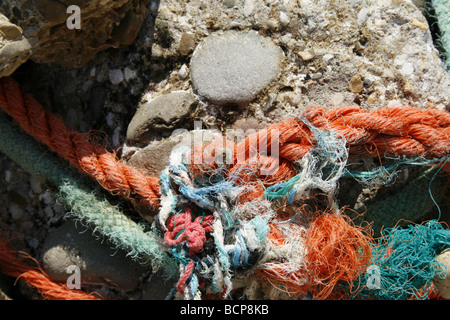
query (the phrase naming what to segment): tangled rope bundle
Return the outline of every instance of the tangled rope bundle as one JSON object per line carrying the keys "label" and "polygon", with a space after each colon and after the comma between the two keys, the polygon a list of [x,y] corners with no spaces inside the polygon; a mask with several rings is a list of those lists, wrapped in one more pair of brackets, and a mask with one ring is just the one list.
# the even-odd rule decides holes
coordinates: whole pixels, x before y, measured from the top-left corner
{"label": "tangled rope bundle", "polygon": [[[210,144],[177,149],[172,152],[169,164],[159,178],[149,177],[124,164],[105,148],[95,145],[88,134],[80,133],[67,129],[61,120],[46,111],[30,96],[21,92],[17,84],[10,78],[1,78],[0,83],[0,107],[8,114],[29,134],[112,193],[158,209],[148,242],[152,244],[150,258],[159,260],[156,265],[176,263],[179,267],[179,282],[168,298],[228,297],[236,287],[236,281],[248,282],[255,278],[268,280],[278,292],[278,297],[283,293],[299,298],[309,295],[316,299],[362,297],[363,288],[355,283],[364,276],[369,265],[374,264],[374,240],[367,230],[353,224],[344,213],[336,209],[333,199],[340,178],[347,176],[379,177],[380,167],[386,169],[390,164],[395,169],[403,164],[414,165],[441,166],[444,172],[449,172],[450,166],[447,162],[450,151],[450,115],[445,111],[407,107],[394,107],[368,111],[353,107],[344,107],[331,110],[320,108],[310,108],[297,117],[284,120],[245,138],[242,142],[229,141],[224,137]],[[440,234],[441,248],[429,248],[431,256],[450,244],[450,235],[448,229],[429,228]],[[349,170],[348,160],[355,163],[360,159],[373,159],[372,167],[361,173]],[[102,217],[101,230],[110,230],[114,222]],[[80,206],[80,214],[96,227],[101,223],[91,215],[84,215]],[[322,209],[308,208],[307,204],[318,200]],[[429,282],[428,278],[416,284],[418,291]],[[159,248],[152,246],[156,239]],[[389,170],[381,170],[383,175]]]}

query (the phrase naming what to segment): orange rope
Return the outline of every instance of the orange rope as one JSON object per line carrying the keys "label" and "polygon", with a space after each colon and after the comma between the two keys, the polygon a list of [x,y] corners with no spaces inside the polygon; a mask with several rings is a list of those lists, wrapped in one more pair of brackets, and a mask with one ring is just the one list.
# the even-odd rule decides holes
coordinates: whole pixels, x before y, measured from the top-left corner
{"label": "orange rope", "polygon": [[[433,109],[419,109],[411,107],[394,107],[368,111],[355,107],[342,107],[330,110],[314,107],[305,111],[301,117],[287,119],[246,137],[242,142],[236,144],[224,138],[205,145],[201,144],[192,147],[190,171],[194,176],[216,169],[224,160],[223,147],[232,151],[232,160],[228,167],[228,176],[235,178],[236,184],[250,186],[239,198],[240,203],[250,201],[260,196],[264,187],[288,180],[298,174],[293,161],[300,159],[314,148],[316,143],[314,134],[304,120],[321,131],[331,131],[339,137],[345,139],[350,159],[375,158],[380,156],[417,158],[436,159],[438,163],[450,155],[450,116],[449,112]],[[278,154],[270,154],[272,144],[278,147]],[[260,174],[270,168],[275,168],[271,174]],[[450,162],[443,167],[444,171],[450,172]],[[213,161],[214,157],[220,159],[218,163]],[[261,147],[264,154],[259,153]]]}
{"label": "orange rope", "polygon": [[4,240],[0,238],[0,268],[4,274],[18,279],[22,279],[25,283],[34,287],[40,292],[44,299],[53,300],[101,300],[98,296],[86,293],[80,290],[68,288],[64,285],[53,281],[40,269],[39,264],[37,267],[33,267],[26,263],[25,257],[34,260],[25,253],[12,250]]}
{"label": "orange rope", "polygon": [[[305,111],[302,116],[319,130],[330,130],[346,139],[349,148],[350,156],[359,157],[363,156],[376,157],[380,155],[434,158],[442,158],[450,155],[450,114],[445,111],[430,109],[420,109],[409,107],[394,107],[368,111],[355,107],[343,107],[331,110],[315,107]],[[159,206],[159,189],[158,178],[145,176],[135,169],[120,162],[115,155],[89,141],[89,134],[81,133],[66,128],[62,120],[48,112],[30,95],[22,93],[15,81],[5,76],[0,81],[0,107],[18,122],[24,130],[78,168],[97,180],[104,188],[114,194],[133,199],[133,195],[137,195],[139,200],[152,207]],[[233,142],[226,141],[226,146],[233,148],[233,163],[229,170],[241,176],[244,182],[261,179],[263,185],[269,185],[291,178],[297,173],[291,162],[300,158],[314,148],[314,134],[301,118],[289,118],[247,137],[235,146]],[[209,144],[205,148],[193,147],[191,171],[208,169],[204,164],[196,165],[204,152],[214,157],[214,151]],[[278,170],[271,174],[263,177],[248,175],[249,164],[257,169],[270,167],[275,163]],[[269,154],[273,142],[279,146],[279,154],[275,155]],[[265,155],[258,153],[261,146],[265,146],[269,153]],[[450,163],[443,169],[450,172]],[[208,168],[212,168],[217,165],[213,163]],[[257,195],[261,192],[249,192]]]}
{"label": "orange rope", "polygon": [[137,195],[141,201],[155,208],[159,202],[159,186],[157,178],[147,177],[132,167],[127,166],[118,160],[115,155],[109,152],[105,148],[92,144],[89,140],[89,135],[71,130],[66,127],[61,119],[43,109],[41,105],[30,95],[22,93],[16,82],[10,78],[0,78],[0,107],[20,124],[23,129],[29,134],[71,163],[71,164],[95,179],[108,191],[126,198],[133,198],[133,194]]}
{"label": "orange rope", "polygon": [[[366,156],[375,157],[379,155],[434,158],[442,158],[450,154],[450,116],[449,112],[433,109],[420,109],[401,106],[367,111],[356,107],[342,107],[329,110],[317,107],[310,108],[303,113],[304,118],[319,130],[330,130],[345,139],[351,156],[356,157]],[[256,150],[262,141],[267,144],[268,151],[273,138],[278,140],[280,158],[290,161],[299,159],[314,148],[314,138],[313,134],[306,124],[299,118],[290,118],[249,136],[235,147],[235,162],[239,163],[239,159],[248,159],[251,151]],[[445,167],[449,170],[450,166]]]}

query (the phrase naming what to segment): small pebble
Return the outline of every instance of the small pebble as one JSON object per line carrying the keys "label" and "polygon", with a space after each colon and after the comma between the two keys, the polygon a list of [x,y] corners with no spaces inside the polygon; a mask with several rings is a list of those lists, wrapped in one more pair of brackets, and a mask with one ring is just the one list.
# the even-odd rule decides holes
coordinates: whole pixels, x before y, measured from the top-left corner
{"label": "small pebble", "polygon": [[419,28],[420,29],[425,31],[429,29],[429,27],[427,23],[426,22],[422,22],[414,18],[412,22],[412,25]]}
{"label": "small pebble", "polygon": [[283,27],[287,26],[289,24],[290,20],[288,16],[285,12],[281,11],[279,16],[280,22]]}
{"label": "small pebble", "polygon": [[195,49],[196,45],[195,39],[195,35],[191,33],[184,33],[181,37],[178,50],[181,55],[184,56],[188,55],[190,53]]}
{"label": "small pebble", "polygon": [[5,182],[9,183],[11,180],[11,172],[9,170],[5,170],[4,172],[5,176],[4,175]]}
{"label": "small pebble", "polygon": [[314,56],[311,52],[307,51],[302,51],[298,53],[300,57],[301,57],[303,61],[309,61],[313,59],[314,57]]}
{"label": "small pebble", "polygon": [[24,212],[22,208],[16,204],[12,202],[9,204],[9,208],[8,208],[12,219],[14,220],[18,220],[23,217]]}
{"label": "small pebble", "polygon": [[362,79],[360,75],[354,75],[350,80],[349,84],[349,88],[352,92],[357,93],[358,93],[362,92],[364,88]]}
{"label": "small pebble", "polygon": [[227,8],[231,8],[235,6],[236,0],[224,0],[223,3],[223,5]]}
{"label": "small pebble", "polygon": [[322,58],[325,63],[327,63],[334,58],[334,55],[330,54],[325,54]]}
{"label": "small pebble", "polygon": [[92,80],[88,80],[84,82],[81,89],[82,89],[83,92],[87,92],[91,87],[93,83],[93,81]]}
{"label": "small pebble", "polygon": [[124,77],[123,72],[119,69],[111,69],[113,70],[109,70],[109,79],[112,84],[116,85],[120,83],[124,80]]}
{"label": "small pebble", "polygon": [[407,76],[413,73],[414,72],[414,68],[413,64],[409,63],[410,62],[405,62],[402,66],[400,71],[403,76]]}
{"label": "small pebble", "polygon": [[183,64],[178,72],[179,77],[183,80],[187,78],[189,73],[188,66],[187,68],[186,64]]}
{"label": "small pebble", "polygon": [[319,72],[314,73],[310,74],[310,78],[314,80],[318,80],[318,79],[322,78],[322,74]]}
{"label": "small pebble", "polygon": [[41,183],[33,176],[31,176],[30,179],[30,184],[31,188],[35,194],[39,194],[42,193],[43,189],[42,191]]}
{"label": "small pebble", "polygon": [[127,82],[135,78],[136,78],[136,72],[133,70],[127,67],[125,67],[124,70],[123,74],[124,74],[125,81],[127,81]]}

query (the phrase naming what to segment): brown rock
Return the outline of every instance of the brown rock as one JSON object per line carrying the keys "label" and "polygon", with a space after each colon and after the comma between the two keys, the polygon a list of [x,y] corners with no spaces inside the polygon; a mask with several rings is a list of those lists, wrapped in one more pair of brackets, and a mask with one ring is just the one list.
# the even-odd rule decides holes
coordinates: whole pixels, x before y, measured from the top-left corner
{"label": "brown rock", "polygon": [[[37,44],[33,49],[31,59],[39,63],[55,63],[67,67],[81,67],[94,58],[98,52],[110,48],[116,48],[130,45],[138,34],[147,12],[146,5],[149,0],[96,0],[92,1],[78,0],[70,1],[37,0],[33,1],[15,1],[15,6],[10,5],[10,1],[0,4],[0,11],[10,20],[23,30],[23,35],[27,38],[38,38]],[[76,5],[80,6],[81,24],[81,29],[69,29],[65,23],[71,14],[66,12],[68,5]],[[19,29],[8,29],[8,36],[16,36]],[[0,29],[0,34],[6,32]]]}
{"label": "brown rock", "polygon": [[161,172],[169,163],[169,158],[172,150],[178,143],[167,139],[167,141],[156,142],[149,145],[135,153],[127,162],[127,164],[140,169],[143,172],[148,175],[154,176],[158,176]]}
{"label": "brown rock", "polygon": [[178,48],[179,52],[182,56],[185,56],[192,52],[195,49],[196,45],[195,39],[195,35],[190,33],[183,33],[180,40],[179,49]]}
{"label": "brown rock", "polygon": [[11,40],[15,39],[19,37],[23,34],[23,30],[18,26],[12,23],[2,15],[0,13],[0,36],[4,38],[6,40]]}
{"label": "brown rock", "polygon": [[147,143],[152,135],[165,131],[169,132],[175,129],[193,113],[197,105],[197,101],[191,93],[183,91],[175,91],[160,96],[140,106],[133,117],[127,129],[127,140],[129,144],[142,143]]}
{"label": "brown rock", "polygon": [[363,82],[360,75],[354,75],[350,80],[349,84],[349,88],[352,92],[357,93],[359,93],[363,91],[364,87]]}
{"label": "brown rock", "polygon": [[307,51],[302,51],[298,53],[300,57],[301,57],[303,61],[309,61],[313,59],[314,57],[314,56],[311,52]]}
{"label": "brown rock", "polygon": [[18,26],[12,23],[4,16],[0,12],[0,77],[11,75],[19,66],[28,60],[36,43],[36,38],[27,38],[22,35],[23,33],[22,29]]}

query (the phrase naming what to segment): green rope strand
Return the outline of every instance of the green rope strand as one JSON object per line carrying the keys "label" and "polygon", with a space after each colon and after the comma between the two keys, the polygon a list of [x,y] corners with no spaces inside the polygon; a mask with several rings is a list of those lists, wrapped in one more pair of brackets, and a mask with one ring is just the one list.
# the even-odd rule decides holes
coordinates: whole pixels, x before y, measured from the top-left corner
{"label": "green rope strand", "polygon": [[135,222],[125,215],[118,207],[111,204],[101,195],[100,191],[90,187],[85,183],[77,172],[65,166],[61,160],[16,126],[4,114],[0,112],[0,150],[41,182],[55,188],[57,197],[62,203],[71,207],[71,211],[69,215],[76,218],[92,227],[92,229],[107,237],[113,245],[126,251],[134,259],[145,264],[150,262],[154,272],[162,267],[167,277],[174,277],[177,273],[177,267],[167,254],[161,250],[153,233],[144,231],[144,226]]}

